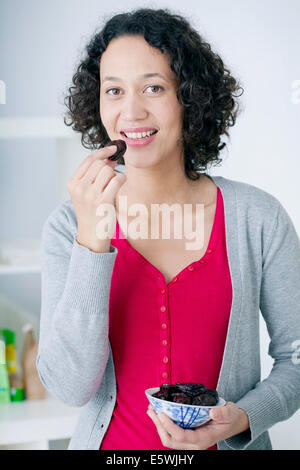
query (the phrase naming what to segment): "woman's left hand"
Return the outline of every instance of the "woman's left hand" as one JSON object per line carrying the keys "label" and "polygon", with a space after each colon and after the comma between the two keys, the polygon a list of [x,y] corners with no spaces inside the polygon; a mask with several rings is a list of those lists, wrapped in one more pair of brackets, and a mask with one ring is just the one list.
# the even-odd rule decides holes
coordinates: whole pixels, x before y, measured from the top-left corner
{"label": "woman's left hand", "polygon": [[227,439],[248,429],[249,427],[249,421],[247,413],[232,402],[227,402],[225,406],[220,407],[210,410],[210,414],[211,420],[206,424],[192,430],[184,429],[177,425],[164,413],[156,413],[154,409],[150,404],[148,407],[147,414],[153,421],[156,427],[162,443],[166,447],[174,449],[187,450],[204,450],[214,445],[218,442]]}

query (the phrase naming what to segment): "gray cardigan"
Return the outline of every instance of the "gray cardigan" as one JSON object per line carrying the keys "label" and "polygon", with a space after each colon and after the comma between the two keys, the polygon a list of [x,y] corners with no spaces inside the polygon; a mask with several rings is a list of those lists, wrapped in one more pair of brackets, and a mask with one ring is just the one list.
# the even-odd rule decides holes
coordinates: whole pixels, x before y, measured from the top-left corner
{"label": "gray cardigan", "polygon": [[[218,443],[218,450],[258,449],[263,450],[272,448],[267,430],[276,423],[290,418],[300,408],[300,242],[294,226],[287,212],[274,196],[255,186],[218,176],[210,176],[222,192],[224,204],[227,251],[233,290],[233,299],[224,353],[217,388],[219,395],[228,401],[234,402],[248,414],[251,429]],[[68,449],[86,449],[97,450],[109,425],[116,401],[116,385],[114,365],[108,334],[110,282],[118,250],[111,246],[109,253],[95,253],[77,243],[77,220],[71,200],[67,200],[51,212],[44,224],[42,234],[42,295],[39,348],[36,364],[42,382],[49,393],[71,407],[83,407]],[[261,382],[260,371],[259,310],[263,316],[270,336],[269,353],[274,360],[273,367],[268,377]]]}

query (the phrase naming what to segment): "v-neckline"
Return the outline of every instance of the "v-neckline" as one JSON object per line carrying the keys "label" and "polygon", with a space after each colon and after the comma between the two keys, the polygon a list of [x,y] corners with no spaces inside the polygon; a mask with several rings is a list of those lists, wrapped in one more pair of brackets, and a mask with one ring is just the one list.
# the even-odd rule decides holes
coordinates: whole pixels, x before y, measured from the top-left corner
{"label": "v-neckline", "polygon": [[201,268],[208,263],[212,255],[215,251],[220,235],[220,230],[216,230],[219,225],[220,217],[221,196],[222,197],[220,189],[216,183],[217,189],[217,196],[216,205],[213,223],[207,248],[203,256],[199,259],[191,263],[185,267],[179,272],[167,283],[164,276],[161,271],[157,268],[135,248],[130,243],[123,233],[117,219],[116,224],[116,229],[117,239],[123,240],[124,244],[127,249],[137,260],[143,264],[149,274],[156,279],[163,282],[165,286],[169,287],[180,278],[182,279],[189,275],[194,271]]}

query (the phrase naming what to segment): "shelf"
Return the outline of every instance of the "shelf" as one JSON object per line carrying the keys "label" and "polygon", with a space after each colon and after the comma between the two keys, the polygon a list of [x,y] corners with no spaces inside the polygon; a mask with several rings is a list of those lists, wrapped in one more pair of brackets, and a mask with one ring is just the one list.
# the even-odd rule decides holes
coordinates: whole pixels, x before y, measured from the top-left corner
{"label": "shelf", "polygon": [[37,273],[41,271],[41,267],[40,263],[41,259],[41,239],[33,239],[0,239],[0,275],[31,273]]}
{"label": "shelf", "polygon": [[23,265],[18,265],[0,264],[0,276],[3,275],[12,275],[16,274],[33,273],[40,273],[41,271],[41,266],[39,265],[27,265],[21,266]]}
{"label": "shelf", "polygon": [[74,138],[76,134],[71,128],[65,125],[61,116],[38,116],[34,117],[10,117],[0,118],[0,139],[36,138]]}
{"label": "shelf", "polygon": [[44,400],[26,400],[22,402],[12,402],[9,404],[0,404],[0,446],[36,441],[47,440],[56,440],[68,438],[72,437],[81,408],[70,407],[64,404],[53,397],[49,397]]}

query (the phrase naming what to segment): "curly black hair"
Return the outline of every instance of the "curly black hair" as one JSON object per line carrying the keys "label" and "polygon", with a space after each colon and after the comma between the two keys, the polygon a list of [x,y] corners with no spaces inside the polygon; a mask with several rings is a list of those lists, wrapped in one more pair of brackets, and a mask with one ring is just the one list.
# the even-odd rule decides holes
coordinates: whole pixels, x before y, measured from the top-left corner
{"label": "curly black hair", "polygon": [[[171,68],[178,78],[177,100],[183,107],[183,119],[182,136],[184,155],[185,175],[192,180],[197,180],[210,164],[218,165],[222,160],[218,155],[227,143],[220,143],[222,133],[229,137],[227,129],[235,124],[239,108],[235,93],[239,90],[243,93],[243,89],[225,66],[221,58],[212,51],[211,47],[189,23],[188,20],[177,14],[171,13],[169,9],[140,8],[130,12],[118,14],[110,18],[99,32],[94,33],[86,48],[86,55],[78,67],[72,79],[73,86],[68,89],[68,94],[63,100],[68,109],[64,122],[67,126],[73,125],[72,129],[81,133],[81,143],[85,148],[97,149],[106,145],[110,140],[100,118],[99,108],[100,80],[99,70],[101,57],[112,39],[123,36],[142,36],[153,47],[168,55]],[[123,156],[117,163],[125,165]]]}

